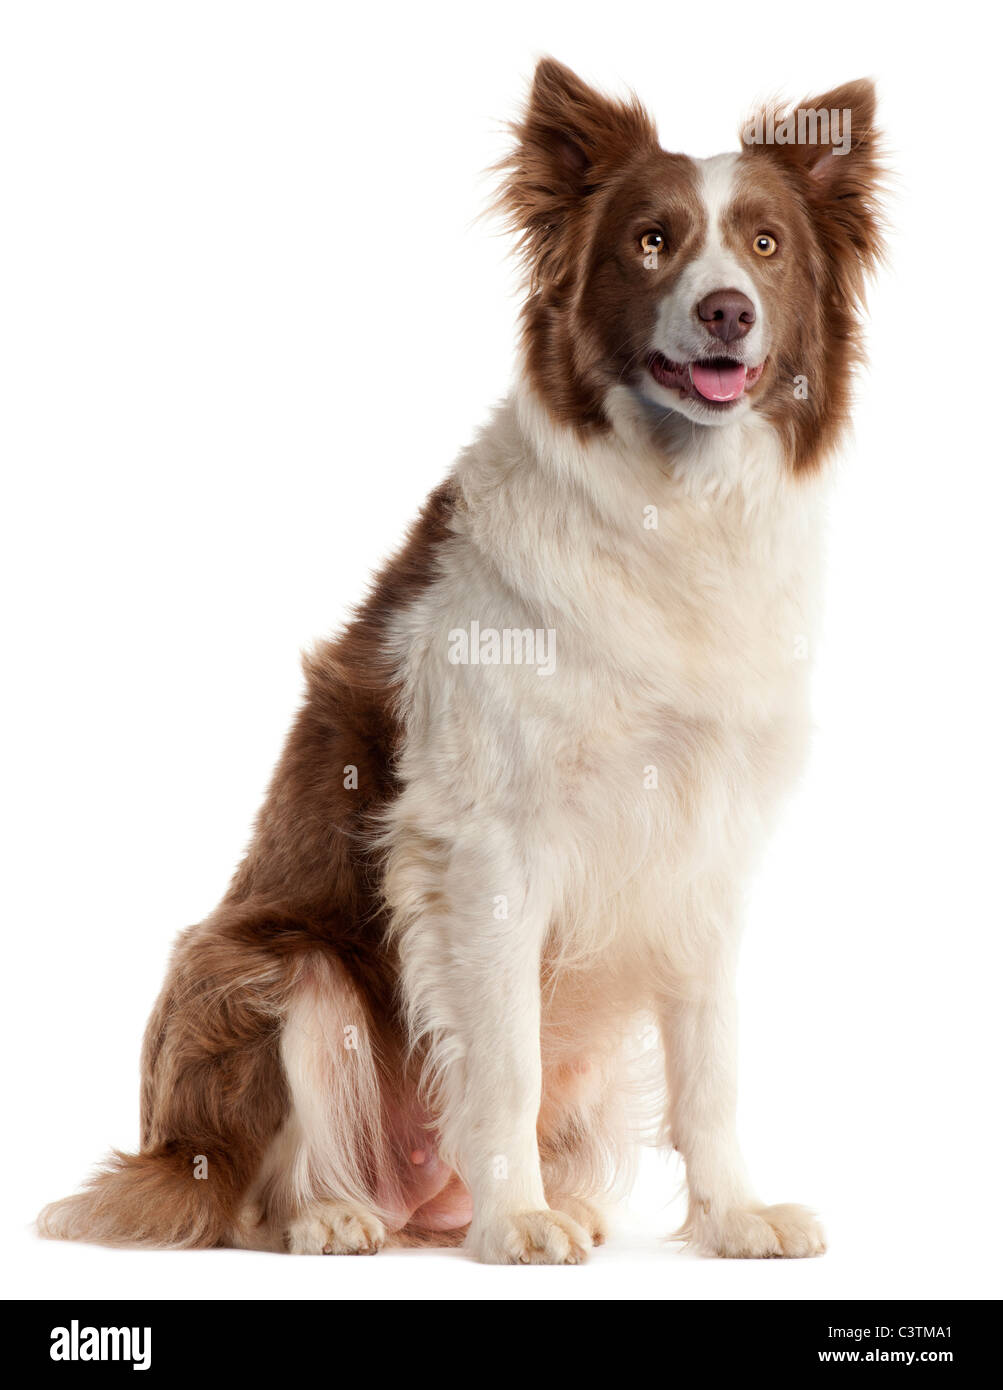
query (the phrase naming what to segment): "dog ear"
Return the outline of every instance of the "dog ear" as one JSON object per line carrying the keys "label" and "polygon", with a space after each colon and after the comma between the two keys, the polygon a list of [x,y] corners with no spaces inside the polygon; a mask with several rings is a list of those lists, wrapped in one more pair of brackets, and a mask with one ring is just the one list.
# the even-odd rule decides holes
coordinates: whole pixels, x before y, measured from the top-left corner
{"label": "dog ear", "polygon": [[779,162],[796,181],[811,211],[823,246],[856,284],[883,256],[883,220],[880,207],[884,173],[881,161],[881,138],[876,126],[876,94],[873,82],[862,78],[800,103],[788,111],[764,109],[745,125],[742,132],[743,146],[752,154]]}
{"label": "dog ear", "polygon": [[550,57],[538,62],[523,119],[512,127],[516,142],[512,151],[496,168],[505,176],[498,201],[510,227],[519,234],[520,247],[535,280],[561,278],[568,268],[570,246],[569,229],[576,224],[591,195],[640,152],[657,147],[657,137],[651,119],[633,95],[626,101],[611,100],[587,85],[571,70]]}

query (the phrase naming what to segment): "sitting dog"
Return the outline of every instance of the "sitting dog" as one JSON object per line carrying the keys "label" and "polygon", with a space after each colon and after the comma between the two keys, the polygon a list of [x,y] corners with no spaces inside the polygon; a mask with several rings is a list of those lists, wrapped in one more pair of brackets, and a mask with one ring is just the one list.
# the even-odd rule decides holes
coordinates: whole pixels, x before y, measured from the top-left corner
{"label": "sitting dog", "polygon": [[622,1185],[652,1101],[687,1169],[689,1238],[705,1252],[731,1257],[812,1256],[824,1250],[817,1220],[799,1205],[763,1206],[748,1183],[736,1139],[734,977],[742,884],[805,750],[807,650],[813,629],[825,463],[846,425],[864,279],[882,255],[873,86],[855,81],[787,113],[768,111],[746,128],[742,150],[699,161],[663,150],[643,107],[598,94],[557,61],[542,60],[501,176],[500,201],[528,270],[516,385],[441,485],[345,630],[306,658],[307,689],[246,855],[218,909],[181,936],[144,1042],[140,1152],[115,1156],[84,1191],[45,1208],[43,1235],[118,1244],[243,1247],[300,1253],[372,1253],[386,1242],[465,1243],[482,1262],[577,1264],[604,1234],[603,1208]]}

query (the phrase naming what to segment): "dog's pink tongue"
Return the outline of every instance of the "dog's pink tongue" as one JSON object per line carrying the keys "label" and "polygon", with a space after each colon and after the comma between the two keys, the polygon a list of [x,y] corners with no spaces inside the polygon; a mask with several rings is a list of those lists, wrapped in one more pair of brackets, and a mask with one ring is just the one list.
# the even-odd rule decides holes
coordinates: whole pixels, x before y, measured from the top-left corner
{"label": "dog's pink tongue", "polygon": [[697,391],[705,398],[712,401],[731,401],[741,396],[745,388],[746,376],[746,367],[740,364],[716,365],[693,363],[690,368],[691,379]]}

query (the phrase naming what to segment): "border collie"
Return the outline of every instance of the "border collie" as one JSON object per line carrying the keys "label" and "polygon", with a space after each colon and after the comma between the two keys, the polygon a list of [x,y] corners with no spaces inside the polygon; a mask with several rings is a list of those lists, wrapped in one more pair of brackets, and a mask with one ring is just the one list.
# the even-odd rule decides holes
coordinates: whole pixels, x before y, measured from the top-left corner
{"label": "border collie", "polygon": [[[518,238],[528,277],[515,386],[440,486],[344,631],[305,658],[306,692],[243,861],[217,910],[181,935],[144,1040],[140,1152],[115,1155],[83,1191],[45,1208],[38,1227],[48,1237],[167,1247],[227,1246],[317,1254],[373,1253],[386,1243],[464,1244],[482,1262],[578,1264],[603,1236],[610,1199],[625,1188],[639,1137],[672,1144],[685,1161],[690,1205],[683,1235],[704,1252],[730,1257],[815,1256],[825,1248],[817,1219],[801,1205],[764,1205],[749,1185],[736,1138],[734,974],[743,884],[806,747],[806,653],[814,627],[824,466],[847,422],[865,278],[882,256],[874,87],[862,80],[747,125],[742,150],[702,160],[665,152],[642,105],[601,96],[557,61],[541,60],[501,176],[500,206]],[[840,142],[814,139],[803,114],[834,113]]]}

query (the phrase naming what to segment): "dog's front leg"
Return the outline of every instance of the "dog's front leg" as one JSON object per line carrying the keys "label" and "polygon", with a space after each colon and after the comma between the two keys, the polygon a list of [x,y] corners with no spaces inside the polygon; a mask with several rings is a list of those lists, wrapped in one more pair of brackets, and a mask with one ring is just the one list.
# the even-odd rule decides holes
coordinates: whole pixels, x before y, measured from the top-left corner
{"label": "dog's front leg", "polygon": [[537,1138],[537,1122],[541,1097],[539,932],[525,919],[511,930],[497,929],[477,944],[478,962],[456,986],[463,995],[463,1094],[454,1113],[447,1117],[446,1130],[452,1133],[458,1163],[473,1198],[473,1220],[466,1245],[480,1261],[491,1263],[572,1264],[584,1260],[592,1239],[566,1213],[550,1210],[545,1197]]}
{"label": "dog's front leg", "polygon": [[545,904],[533,901],[498,845],[503,836],[486,834],[477,845],[452,846],[448,868],[438,877],[437,912],[412,923],[404,932],[401,947],[404,986],[414,1022],[431,1040],[430,1068],[436,1078],[435,1097],[443,1157],[455,1166],[471,1193],[473,1214],[466,1245],[479,1260],[490,1263],[575,1264],[584,1259],[592,1240],[568,1215],[547,1208],[537,1140],[537,1122],[541,1099],[540,1021],[541,1017],[540,960],[548,916]]}
{"label": "dog's front leg", "polygon": [[702,969],[678,982],[663,1005],[662,1022],[666,1056],[671,1138],[686,1164],[689,1204],[686,1235],[706,1253],[737,1258],[813,1256],[824,1252],[824,1237],[812,1213],[797,1205],[763,1206],[750,1191],[736,1133],[736,1050],[737,1012],[733,981],[735,952],[719,938],[707,950]]}

